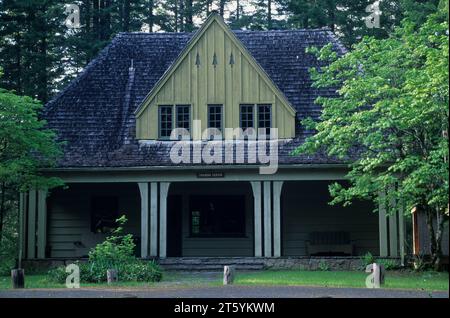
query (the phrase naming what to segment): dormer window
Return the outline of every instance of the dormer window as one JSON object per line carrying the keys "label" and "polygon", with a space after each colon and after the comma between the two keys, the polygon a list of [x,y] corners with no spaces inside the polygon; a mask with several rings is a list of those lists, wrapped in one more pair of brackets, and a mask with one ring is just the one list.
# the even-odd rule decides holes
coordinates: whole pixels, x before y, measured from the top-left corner
{"label": "dormer window", "polygon": [[222,133],[223,125],[223,105],[219,104],[209,104],[208,107],[208,128],[211,129],[216,129]]}
{"label": "dormer window", "polygon": [[190,105],[176,105],[176,128],[183,128],[190,132],[191,114],[191,112]]}
{"label": "dormer window", "polygon": [[249,128],[255,128],[254,121],[254,105],[252,104],[241,104],[240,107],[240,127],[244,132]]}
{"label": "dormer window", "polygon": [[160,105],[159,108],[159,138],[164,139],[169,139],[172,131],[173,129],[173,106],[171,105]]}
{"label": "dormer window", "polygon": [[258,112],[257,117],[258,115],[258,129],[264,128],[268,137],[270,136],[270,129],[272,126],[272,120],[271,105],[269,104],[258,104],[257,106]]}

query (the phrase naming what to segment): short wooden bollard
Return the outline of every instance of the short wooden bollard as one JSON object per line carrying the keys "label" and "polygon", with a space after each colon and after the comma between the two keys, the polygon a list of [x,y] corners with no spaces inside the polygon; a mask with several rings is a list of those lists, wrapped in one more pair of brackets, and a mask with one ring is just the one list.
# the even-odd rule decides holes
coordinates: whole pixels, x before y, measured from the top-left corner
{"label": "short wooden bollard", "polygon": [[118,271],[114,269],[108,269],[107,272],[107,283],[109,284],[113,283],[118,282]]}
{"label": "short wooden bollard", "polygon": [[235,270],[234,266],[224,266],[224,272],[223,283],[224,285],[228,285],[233,284],[235,274]]}
{"label": "short wooden bollard", "polygon": [[11,269],[11,274],[12,288],[16,289],[20,288],[24,288],[24,279],[25,281],[24,274],[24,269],[13,269],[12,271]]}
{"label": "short wooden bollard", "polygon": [[366,273],[370,273],[372,274],[368,276],[366,280],[366,286],[369,288],[379,288],[384,284],[385,278],[385,270],[383,265],[375,263],[371,264],[369,264],[366,268]]}

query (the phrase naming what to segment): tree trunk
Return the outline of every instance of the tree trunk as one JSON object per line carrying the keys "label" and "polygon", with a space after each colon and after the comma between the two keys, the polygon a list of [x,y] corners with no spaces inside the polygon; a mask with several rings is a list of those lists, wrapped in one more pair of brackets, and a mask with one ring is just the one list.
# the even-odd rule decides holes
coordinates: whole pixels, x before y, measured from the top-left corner
{"label": "tree trunk", "polygon": [[130,26],[130,10],[131,12],[130,5],[130,0],[126,0],[124,1],[123,16],[123,31],[125,32],[129,32]]}
{"label": "tree trunk", "polygon": [[236,10],[236,21],[239,21],[240,17],[240,0],[236,0],[237,5]]}
{"label": "tree trunk", "polygon": [[153,12],[154,8],[154,0],[149,0],[148,3],[148,12],[147,23],[149,27],[149,32],[153,32],[154,22],[154,16]]}
{"label": "tree trunk", "polygon": [[[444,217],[441,215],[440,211],[434,211],[431,208],[425,209],[428,230],[430,237],[431,264],[436,271],[441,270],[442,254],[442,236],[443,228],[445,221]],[[436,229],[434,222],[436,219]]]}
{"label": "tree trunk", "polygon": [[219,5],[219,12],[220,16],[222,16],[223,18],[224,14],[224,11],[226,0],[220,0]]}
{"label": "tree trunk", "polygon": [[185,31],[192,31],[194,27],[193,26],[193,0],[186,0],[185,11]]}
{"label": "tree trunk", "polygon": [[268,30],[271,30],[272,28],[272,12],[271,8],[272,4],[272,0],[268,0],[267,15],[268,24],[267,25]]}

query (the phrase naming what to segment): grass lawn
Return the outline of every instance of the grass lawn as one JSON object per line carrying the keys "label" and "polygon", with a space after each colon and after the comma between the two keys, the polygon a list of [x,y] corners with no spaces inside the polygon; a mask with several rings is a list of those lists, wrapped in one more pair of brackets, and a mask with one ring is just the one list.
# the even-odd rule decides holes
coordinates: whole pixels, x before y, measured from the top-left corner
{"label": "grass lawn", "polygon": [[[347,271],[294,271],[265,271],[250,273],[239,273],[236,277],[235,284],[244,285],[273,285],[296,286],[300,285],[307,286],[346,287],[360,287],[365,288],[365,281],[367,274],[363,272]],[[386,271],[384,288],[392,288],[424,290],[449,290],[449,277],[448,273],[425,272],[419,273],[406,271],[402,272],[398,271]]]}
{"label": "grass lawn", "polygon": [[[363,272],[340,271],[336,272],[328,271],[284,271],[266,270],[268,271],[248,272],[237,272],[235,282],[236,285],[262,285],[302,286],[345,287],[356,287],[365,288],[365,281],[367,274]],[[386,274],[386,281],[385,288],[392,288],[409,289],[433,291],[449,289],[449,277],[448,273],[425,272],[419,273],[404,271],[400,272],[394,271],[388,271]],[[133,282],[120,282],[113,285],[116,288],[144,288],[152,287],[157,288],[174,287],[221,286],[222,277],[222,273],[189,273],[165,272],[161,282],[155,283]],[[45,274],[38,275],[26,275],[26,288],[65,288],[64,284],[58,284],[50,282]],[[0,276],[0,289],[9,289],[11,285],[10,277],[6,276]],[[91,284],[81,284],[81,287],[99,288],[106,287],[110,287],[106,283],[98,284],[93,283]]]}

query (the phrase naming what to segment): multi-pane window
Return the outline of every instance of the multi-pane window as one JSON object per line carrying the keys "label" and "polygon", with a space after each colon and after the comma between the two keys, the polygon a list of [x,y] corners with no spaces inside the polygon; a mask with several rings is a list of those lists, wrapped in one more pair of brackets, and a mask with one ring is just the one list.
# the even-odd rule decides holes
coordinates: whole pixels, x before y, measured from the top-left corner
{"label": "multi-pane window", "polygon": [[243,237],[246,235],[245,210],[246,200],[245,196],[235,195],[194,195],[189,197],[190,223],[191,230],[190,235],[196,237]]}
{"label": "multi-pane window", "polygon": [[208,128],[216,128],[220,130],[221,132],[222,128],[222,122],[223,118],[222,113],[222,105],[218,104],[212,104],[208,105]]}
{"label": "multi-pane window", "polygon": [[271,120],[271,105],[269,104],[259,104],[258,106],[257,104],[258,112],[258,129],[263,128],[265,128],[267,137],[268,136],[270,136]]}
{"label": "multi-pane window", "polygon": [[188,131],[190,131],[190,105],[176,105],[176,128],[183,128],[187,130]]}
{"label": "multi-pane window", "polygon": [[252,104],[241,104],[240,107],[240,125],[241,129],[245,132],[248,128],[254,128],[254,105]]}
{"label": "multi-pane window", "polygon": [[163,105],[159,106],[159,137],[165,139],[171,138],[170,137],[173,127],[173,109],[172,105]]}

